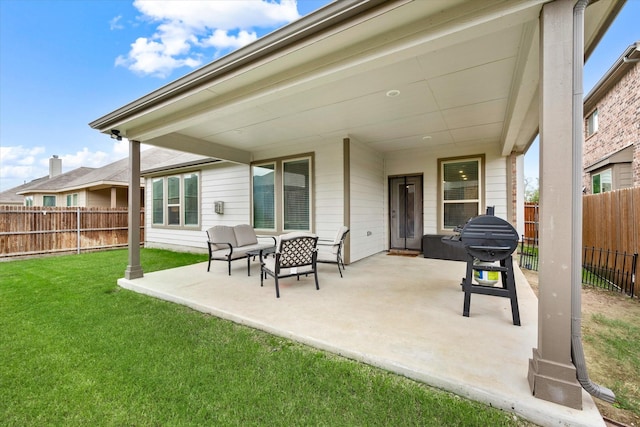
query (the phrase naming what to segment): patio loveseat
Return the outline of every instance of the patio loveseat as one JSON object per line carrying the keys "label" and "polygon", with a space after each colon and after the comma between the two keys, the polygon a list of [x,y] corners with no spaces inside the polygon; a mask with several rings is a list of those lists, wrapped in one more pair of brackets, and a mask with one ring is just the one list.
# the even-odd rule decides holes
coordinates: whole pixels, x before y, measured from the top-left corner
{"label": "patio loveseat", "polygon": [[[231,276],[231,261],[242,259],[246,259],[250,256],[249,252],[255,253],[265,249],[274,248],[276,239],[274,236],[257,236],[252,226],[247,224],[242,224],[234,226],[217,225],[212,227],[207,230],[208,242],[207,240],[209,256],[207,271],[210,271],[211,261],[215,260],[226,261],[228,264],[228,272]],[[268,240],[260,242],[259,238]]]}

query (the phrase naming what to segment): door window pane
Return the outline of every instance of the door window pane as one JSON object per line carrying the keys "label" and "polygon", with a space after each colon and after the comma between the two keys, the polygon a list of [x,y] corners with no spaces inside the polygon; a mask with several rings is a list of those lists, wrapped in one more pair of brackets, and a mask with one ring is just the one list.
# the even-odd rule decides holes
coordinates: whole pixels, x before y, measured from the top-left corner
{"label": "door window pane", "polygon": [[283,176],[284,216],[284,230],[288,231],[295,230],[310,230],[310,185],[309,162],[308,158],[289,162],[284,162],[283,166],[284,172]]}
{"label": "door window pane", "polygon": [[254,228],[261,229],[275,229],[275,164],[266,164],[268,165],[253,166],[252,170],[253,182],[253,221]]}
{"label": "door window pane", "polygon": [[399,187],[398,191],[399,201],[399,225],[398,223],[399,231],[399,237],[402,238],[413,239],[414,237],[415,220],[414,216],[415,194],[415,185],[402,183]]}

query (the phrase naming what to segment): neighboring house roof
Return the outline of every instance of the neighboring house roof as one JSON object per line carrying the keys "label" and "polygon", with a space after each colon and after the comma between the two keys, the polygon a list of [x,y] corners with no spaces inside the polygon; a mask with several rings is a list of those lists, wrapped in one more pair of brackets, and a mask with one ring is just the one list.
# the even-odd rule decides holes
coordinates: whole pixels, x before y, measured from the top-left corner
{"label": "neighboring house roof", "polygon": [[19,186],[0,192],[0,205],[7,205],[24,204],[24,196],[18,193],[34,185],[41,183],[44,181],[49,179],[49,175],[43,177],[37,178],[29,182],[23,184]]}
{"label": "neighboring house roof", "polygon": [[55,193],[67,187],[71,183],[94,170],[96,168],[80,167],[53,177],[28,185],[17,193],[23,195],[35,193]]}
{"label": "neighboring house roof", "polygon": [[609,92],[612,88],[627,72],[633,68],[636,62],[640,61],[640,41],[638,41],[627,47],[621,55],[591,90],[584,99],[584,115],[589,114],[595,107],[598,101]]}
{"label": "neighboring house roof", "polygon": [[[99,168],[93,168],[81,167],[52,178],[45,177],[6,191],[6,193],[12,192],[22,203],[23,196],[35,193],[60,193],[85,189],[94,190],[111,187],[128,187],[130,174],[129,159],[125,158]],[[219,160],[207,157],[165,148],[151,148],[141,152],[141,169],[155,170],[159,168],[163,168],[197,164],[215,162]]]}
{"label": "neighboring house roof", "polygon": [[[128,187],[130,175],[129,162],[129,158],[127,157],[97,169],[68,184],[64,191],[71,191],[83,188],[95,190],[97,189],[116,186]],[[202,157],[188,153],[184,153],[180,151],[163,148],[151,148],[140,152],[140,164],[141,170],[152,168],[169,163],[186,156],[187,158]]]}

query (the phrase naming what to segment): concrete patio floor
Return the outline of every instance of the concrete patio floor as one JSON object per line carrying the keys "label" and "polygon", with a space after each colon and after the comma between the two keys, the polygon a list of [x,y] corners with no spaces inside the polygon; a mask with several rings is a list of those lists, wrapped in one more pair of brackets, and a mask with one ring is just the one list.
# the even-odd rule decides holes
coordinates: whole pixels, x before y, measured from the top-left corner
{"label": "concrete patio floor", "polygon": [[527,380],[528,361],[537,345],[537,298],[519,268],[515,268],[520,314],[522,326],[513,326],[509,299],[475,294],[471,298],[470,317],[462,317],[463,295],[459,282],[465,273],[465,263],[416,257],[394,256],[380,253],[347,266],[344,278],[340,278],[336,265],[319,264],[319,292],[315,288],[313,277],[280,281],[280,298],[276,299],[273,278],[265,279],[265,287],[260,287],[259,262],[252,262],[252,275],[248,278],[246,261],[232,262],[232,275],[228,277],[226,262],[213,262],[209,273],[205,263],[145,274],[143,278],[133,280],[119,279],[121,287],[187,306],[197,310],[285,337],[393,372],[486,404],[515,413],[530,421],[543,426],[606,426],[590,395],[583,390],[583,410],[576,410],[532,397]]}

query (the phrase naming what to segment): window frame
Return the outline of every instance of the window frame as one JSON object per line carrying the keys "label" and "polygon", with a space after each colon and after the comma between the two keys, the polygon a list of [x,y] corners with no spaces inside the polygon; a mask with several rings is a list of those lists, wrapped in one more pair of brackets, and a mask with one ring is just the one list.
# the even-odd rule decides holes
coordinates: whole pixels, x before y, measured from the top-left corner
{"label": "window frame", "polygon": [[[485,200],[485,165],[486,163],[484,154],[447,158],[438,158],[438,184],[437,188],[438,206],[438,229],[440,234],[453,234],[455,226],[446,227],[445,215],[446,213],[445,204],[456,203],[475,203],[477,206],[477,212],[475,216],[481,214]],[[477,198],[467,199],[457,199],[445,200],[444,176],[446,164],[465,163],[465,162],[476,161],[478,164],[478,185]],[[456,224],[457,227],[464,224]]]}
{"label": "window frame", "polygon": [[[190,171],[164,176],[150,177],[151,185],[151,225],[155,228],[188,229],[200,229],[201,223],[202,208],[201,203],[202,199],[201,194],[201,175],[200,171]],[[187,196],[195,200],[196,213],[191,212],[190,217],[195,216],[197,223],[187,223],[187,216],[186,209],[187,203],[185,199]],[[169,180],[178,178],[177,195],[177,204],[173,201],[169,204]],[[196,177],[196,190],[195,195],[185,193],[185,179],[191,179]],[[169,223],[171,218],[170,209],[177,207],[178,223]],[[161,201],[161,209],[157,210],[156,202]],[[160,188],[162,192],[161,197],[157,197],[157,191]],[[192,201],[189,205],[194,205]],[[158,183],[162,184],[157,187]]]}
{"label": "window frame", "polygon": [[[57,196],[53,195],[43,195],[42,198],[42,206],[45,207],[56,207],[57,205]],[[53,205],[47,204],[46,204],[45,200],[50,200],[52,199],[53,201]]]}
{"label": "window frame", "polygon": [[[592,194],[599,194],[609,192],[614,190],[614,179],[613,168],[607,168],[591,174],[591,190]],[[602,181],[602,177],[604,174],[608,174],[610,179],[608,183],[611,187],[607,190],[602,190],[603,183]],[[594,182],[596,177],[599,177],[599,182],[598,186],[600,191],[595,192],[595,184]]]}
{"label": "window frame", "polygon": [[593,135],[598,132],[599,126],[598,113],[598,109],[596,108],[587,116],[585,126],[585,132],[587,139]]}
{"label": "window frame", "polygon": [[[314,207],[315,181],[314,177],[315,165],[313,153],[303,153],[303,154],[272,159],[268,159],[252,162],[250,166],[251,202],[250,212],[252,225],[255,229],[265,233],[274,233],[278,234],[297,231],[312,232],[315,226],[314,215]],[[308,161],[308,175],[307,173],[308,183],[307,187],[308,193],[307,211],[308,219],[308,229],[290,228],[285,228],[285,183],[284,174],[285,164],[299,161]],[[254,193],[254,168],[273,165],[274,169],[274,192],[273,196],[274,206],[274,228],[256,227]]]}
{"label": "window frame", "polygon": [[[183,193],[182,188],[182,175],[172,175],[165,177],[166,191],[163,193],[167,196],[163,201],[164,211],[165,213],[164,218],[167,226],[178,226],[182,225],[182,214],[183,208],[182,197]],[[173,187],[170,183],[175,180],[177,181],[177,194],[174,198],[170,193]],[[175,210],[177,207],[177,222],[173,222],[172,214],[175,214]],[[171,199],[177,199],[177,202],[170,202]]]}
{"label": "window frame", "polygon": [[[150,178],[151,182],[151,216],[152,214],[151,222],[152,226],[160,226],[164,225],[164,196],[166,192],[164,188],[165,184],[165,181],[163,177],[153,177],[155,178]],[[156,184],[158,181],[160,184],[159,188],[162,192],[159,198],[157,197]],[[159,210],[156,210],[156,201],[160,201],[160,206]],[[158,213],[159,221],[156,221],[156,213]]]}
{"label": "window frame", "polygon": [[77,207],[78,205],[78,193],[72,193],[66,195],[66,206],[69,207]]}
{"label": "window frame", "polygon": [[[261,230],[265,232],[277,232],[279,222],[278,219],[278,202],[277,165],[277,161],[266,161],[257,163],[251,164],[250,170],[251,176],[250,182],[251,182],[251,225],[258,230]],[[255,180],[254,168],[262,168],[272,170],[273,184],[272,204],[267,210],[272,210],[273,220],[273,227],[256,227],[255,196],[254,192]],[[272,166],[272,169],[266,168],[266,166]],[[260,222],[268,222],[264,220]],[[265,174],[260,176],[267,175]]]}

